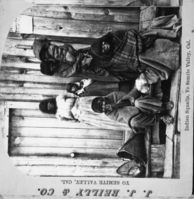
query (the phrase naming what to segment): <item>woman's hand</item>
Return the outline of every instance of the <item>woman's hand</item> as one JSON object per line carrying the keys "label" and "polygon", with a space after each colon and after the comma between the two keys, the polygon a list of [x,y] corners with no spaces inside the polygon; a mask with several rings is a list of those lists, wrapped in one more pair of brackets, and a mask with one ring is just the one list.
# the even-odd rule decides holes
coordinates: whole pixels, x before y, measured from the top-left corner
{"label": "woman's hand", "polygon": [[77,95],[80,95],[85,92],[84,88],[82,88],[78,90],[75,92]]}
{"label": "woman's hand", "polygon": [[84,79],[80,81],[80,86],[81,88],[75,92],[78,96],[79,95],[85,92],[85,89],[83,89],[90,85],[93,81],[92,79]]}
{"label": "woman's hand", "polygon": [[81,79],[82,87],[83,88],[84,88],[90,85],[93,81],[92,79],[83,79],[82,81]]}
{"label": "woman's hand", "polygon": [[90,66],[90,64],[93,58],[90,54],[86,53],[85,52],[83,60],[81,62],[82,67],[86,67]]}

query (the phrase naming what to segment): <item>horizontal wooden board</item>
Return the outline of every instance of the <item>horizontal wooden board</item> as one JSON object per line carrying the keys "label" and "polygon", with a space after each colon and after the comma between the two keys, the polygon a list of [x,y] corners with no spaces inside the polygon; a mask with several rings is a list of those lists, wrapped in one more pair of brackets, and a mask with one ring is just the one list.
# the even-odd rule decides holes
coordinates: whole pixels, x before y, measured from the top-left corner
{"label": "horizontal wooden board", "polygon": [[5,56],[5,54],[2,58],[2,60],[1,64],[2,68],[5,67],[9,67],[22,68],[29,69],[40,70],[40,61],[39,63],[35,62],[36,63],[30,63],[27,58],[28,57],[16,56]]}
{"label": "horizontal wooden board", "polygon": [[32,166],[34,167],[28,166],[18,166],[17,169],[26,174],[34,176],[85,176],[83,177],[90,176],[104,176],[102,177],[109,176],[119,176],[116,172],[116,168],[114,167],[107,167],[87,166],[63,166]]}
{"label": "horizontal wooden board", "polygon": [[3,80],[21,81],[34,82],[46,83],[55,84],[55,83],[59,84],[75,82],[75,81],[79,81],[84,78],[82,77],[73,77],[65,78],[61,77],[47,76],[45,75],[40,77],[40,76],[31,75],[27,74],[14,74],[4,73],[0,72],[0,79]]}
{"label": "horizontal wooden board", "polygon": [[[61,120],[63,121],[53,118],[38,118],[20,117],[12,117],[11,120],[11,125],[15,126],[28,127],[41,127],[58,128],[73,128],[80,129],[78,128],[95,129],[102,129],[104,128],[97,127],[90,125],[85,124],[80,122],[67,121]],[[111,127],[107,127],[107,129],[114,130],[121,130],[119,126],[118,127],[114,126],[114,129],[111,129]]]}
{"label": "horizontal wooden board", "polygon": [[49,96],[37,95],[33,95],[29,94],[31,95],[17,94],[12,94],[4,93],[0,93],[0,100],[11,101],[15,100],[16,101],[31,101],[29,102],[37,101],[39,102],[40,101],[51,97],[55,97],[53,96]]}
{"label": "horizontal wooden board", "polygon": [[21,39],[34,41],[35,37],[37,39],[43,39],[47,38],[48,40],[61,42],[73,44],[85,44],[89,45],[96,39],[94,38],[87,38],[87,39],[80,37],[72,37],[58,36],[52,35],[54,36],[48,35],[31,34],[27,34],[21,33],[23,34],[13,32],[9,32],[8,37],[11,39]]}
{"label": "horizontal wooden board", "polygon": [[[64,90],[62,91],[66,90],[66,88],[67,84],[59,84],[41,83],[26,82],[20,81],[22,82],[16,81],[12,81],[6,80],[4,81],[0,81],[0,87],[12,87],[9,89],[20,88],[28,88],[33,89],[31,88],[38,89],[47,89]],[[108,94],[111,92],[120,90],[119,89],[119,84],[117,83],[94,82],[85,89],[86,93],[84,94],[87,95],[88,94],[93,95],[96,93],[102,92],[101,93],[101,95],[107,93]],[[103,92],[102,90],[103,87]]]}
{"label": "horizontal wooden board", "polygon": [[55,85],[51,84],[47,83],[48,84],[42,83],[38,83],[26,82],[20,81],[22,82],[17,81],[13,81],[5,80],[6,81],[1,81],[0,83],[0,87],[11,87],[13,89],[15,87],[20,88],[18,87],[23,88],[21,87],[26,88],[33,88],[40,89],[38,88],[45,89],[57,89],[61,90],[61,89],[65,90],[66,88],[66,84],[53,84]]}
{"label": "horizontal wooden board", "polygon": [[[40,79],[40,75],[22,74],[13,74],[0,71],[0,79],[3,80],[21,81],[35,82],[46,83],[54,84],[71,83],[78,81],[79,81],[84,78],[87,78],[85,77],[78,76],[72,77],[64,77],[52,76],[42,75]],[[101,81],[106,82],[119,82],[119,80],[114,80],[114,81],[110,78],[105,78]],[[94,74],[94,78],[96,77]],[[134,76],[132,75],[131,75],[132,77]]]}
{"label": "horizontal wooden board", "polygon": [[11,114],[12,116],[25,117],[30,117],[34,118],[32,117],[39,118],[37,117],[44,118],[55,118],[55,115],[53,114],[48,114],[44,113],[39,110],[39,103],[37,103],[37,108],[36,110],[30,109],[11,109]]}
{"label": "horizontal wooden board", "polygon": [[[116,7],[119,6],[124,7],[129,6],[135,1],[133,0],[122,0],[118,1],[112,0],[82,0],[84,1],[76,0],[66,0],[65,2],[62,0],[55,0],[54,2],[51,0],[27,0],[27,2],[36,4],[45,5],[43,4],[48,4],[53,5],[51,4],[58,5],[67,5],[75,6],[73,5],[80,6],[97,6],[95,7],[101,6],[99,7],[104,6]],[[139,6],[143,4],[142,3],[141,4],[139,0]]]}
{"label": "horizontal wooden board", "polygon": [[[48,95],[32,94],[14,94],[4,93],[0,93],[0,100],[14,101],[18,101],[33,102],[40,102],[42,100],[56,97],[56,95]],[[102,91],[98,90],[100,91],[93,91],[86,93],[86,95],[93,96],[102,96],[106,95],[110,93],[110,91]]]}
{"label": "horizontal wooden board", "polygon": [[6,55],[14,55],[27,56],[34,57],[34,55],[32,49],[27,49],[27,50],[16,48],[17,45],[22,45],[31,46],[33,45],[33,41],[28,40],[14,39],[7,38],[5,44],[3,54]]}
{"label": "horizontal wooden board", "polygon": [[[23,49],[23,47],[30,48],[32,48],[33,44],[33,40],[16,39],[8,38],[7,37],[6,42],[4,48],[3,54],[6,55],[24,56],[30,57],[34,57],[34,54],[32,49]],[[89,47],[87,44],[72,44],[68,42],[70,44],[76,49],[79,49]],[[22,49],[20,48],[22,44]],[[43,33],[45,36],[46,32],[45,31],[45,34]]]}
{"label": "horizontal wooden board", "polygon": [[[56,94],[51,95],[53,94],[44,95],[46,94],[40,95],[42,94],[28,94],[24,93],[19,94],[15,93],[17,94],[4,93],[0,93],[0,100],[17,101],[26,101],[33,102],[35,101],[40,102],[40,101],[45,99],[52,98],[53,98],[57,96]],[[92,90],[93,91],[89,91],[83,95],[98,96],[103,96],[108,94],[113,91],[111,90],[102,90],[104,91],[96,90],[98,91]],[[13,87],[12,88],[16,87],[15,88],[18,86],[15,86]],[[9,88],[8,86],[7,88]]]}
{"label": "horizontal wooden board", "polygon": [[122,162],[122,160],[118,158],[112,159],[114,158],[104,158],[100,159],[95,157],[91,158],[84,157],[80,158],[62,157],[54,157],[46,156],[42,157],[38,156],[29,157],[23,156],[25,157],[11,157],[11,159],[16,166],[22,166],[28,165],[35,166],[35,165],[39,166],[43,166],[43,165],[47,166],[51,165],[50,166],[54,165],[57,166],[61,165],[62,166],[75,165],[80,166],[78,165],[85,166],[98,166],[115,167],[115,168],[121,164]]}
{"label": "horizontal wooden board", "polygon": [[17,88],[8,87],[4,88],[1,88],[1,93],[7,93],[18,94],[31,95],[35,94],[40,95],[50,95],[54,96],[54,95],[56,96],[61,94],[62,95],[66,93],[66,90],[64,89],[56,89],[42,88],[44,89],[38,88],[40,89],[32,88],[24,88],[19,87]]}
{"label": "horizontal wooden board", "polygon": [[[30,96],[34,95],[49,96],[54,96],[56,97],[58,95],[62,95],[64,94],[66,90],[64,89],[58,89],[40,88],[36,89],[38,88],[31,88],[27,87],[29,88],[17,87],[7,87],[5,88],[1,88],[2,95],[5,94],[9,94],[11,93],[12,95],[17,94],[30,95]],[[92,92],[97,94],[98,93],[105,94],[105,93],[107,94],[112,91],[110,90],[112,89],[100,91],[99,89],[96,91],[92,91]],[[108,92],[105,91],[110,91]]]}
{"label": "horizontal wooden board", "polygon": [[60,6],[54,5],[56,6],[48,5],[41,5],[37,6],[34,6],[30,8],[25,10],[22,14],[33,14],[33,16],[36,16],[36,11],[38,12],[49,11],[63,13],[78,13],[89,14],[108,15],[125,15],[129,16],[138,14],[140,12],[140,8],[138,7],[118,7],[120,8],[106,7],[102,8],[98,7],[90,7],[72,6]]}
{"label": "horizontal wooden board", "polygon": [[66,84],[53,84],[55,85],[51,84],[47,83],[48,84],[42,83],[38,83],[26,82],[20,81],[22,82],[17,81],[13,81],[5,80],[6,81],[1,81],[0,83],[0,87],[18,87],[31,88],[35,88],[40,89],[38,88],[50,89],[48,88],[53,89],[64,89],[62,90],[66,89]]}
{"label": "horizontal wooden board", "polygon": [[16,127],[12,127],[10,130],[10,135],[17,137],[33,137],[38,138],[38,137],[42,138],[46,137],[51,138],[70,138],[93,139],[109,139],[114,140],[112,139],[118,140],[122,140],[123,138],[123,131],[105,130],[84,129],[78,129],[80,130],[74,129],[68,129],[68,130],[61,128],[53,129],[55,128],[40,128]]}
{"label": "horizontal wooden board", "polygon": [[35,34],[52,35],[62,36],[80,37],[84,37],[97,38],[111,31],[122,30],[133,29],[137,29],[138,31],[138,24],[126,23],[117,23],[109,22],[107,27],[107,22],[84,21],[80,22],[80,21],[69,20],[63,19],[55,19],[49,18],[47,21],[45,18],[41,17],[34,17],[34,24],[35,24],[34,28],[34,32]]}
{"label": "horizontal wooden board", "polygon": [[13,126],[33,127],[43,127],[60,128],[89,128],[94,129],[96,128],[85,124],[83,124],[78,122],[68,121],[62,121],[58,120],[55,118],[37,118],[19,117],[12,117],[11,120]]}
{"label": "horizontal wooden board", "polygon": [[121,12],[120,15],[107,15],[91,14],[87,14],[83,13],[85,14],[79,13],[72,13],[71,15],[71,19],[83,21],[101,21],[109,23],[112,22],[130,23],[135,24],[135,23],[138,24],[139,22],[139,15],[137,14],[129,16],[124,15],[123,16]]}
{"label": "horizontal wooden board", "polygon": [[92,14],[107,15],[122,15],[131,16],[138,15],[139,17],[140,8],[138,7],[107,7],[107,6],[102,8],[98,7],[90,7],[72,6],[55,6],[57,7],[49,6],[43,6],[48,8],[45,9],[50,10],[52,10],[56,8],[60,9],[57,11],[61,12],[65,12],[63,11],[74,13],[81,13]]}
{"label": "horizontal wooden board", "polygon": [[21,102],[17,101],[18,102],[12,101],[7,101],[6,103],[6,107],[10,108],[11,109],[17,109],[15,108],[20,109],[24,109],[35,110],[39,110],[39,103],[37,102],[25,102],[21,101],[23,102],[19,101]]}
{"label": "horizontal wooden board", "polygon": [[112,14],[114,13],[114,9],[108,8],[110,9],[101,9],[89,8],[91,9],[84,8],[80,9],[78,8],[74,8],[72,9],[71,7],[67,10],[64,9],[60,11],[56,11],[57,9],[50,7],[51,8],[47,10],[48,6],[38,6],[40,7],[35,6],[37,7],[32,7],[26,10],[21,14],[23,15],[34,16],[49,18],[58,18],[78,20],[95,21],[117,22],[125,22],[138,23],[139,21],[139,11],[134,9],[121,9],[117,9],[116,15]]}
{"label": "horizontal wooden board", "polygon": [[117,157],[116,153],[117,149],[105,149],[99,148],[101,149],[83,148],[73,148],[75,149],[70,148],[50,147],[19,147],[15,146],[17,147],[10,147],[9,150],[10,153],[8,154],[11,156],[56,156],[69,157],[72,152],[76,153],[76,157],[80,157],[95,158],[93,157],[100,158],[115,158]]}
{"label": "horizontal wooden board", "polygon": [[39,68],[35,69],[37,70],[31,69],[20,68],[12,67],[7,67],[3,66],[1,67],[1,71],[9,74],[27,74],[40,76],[41,79],[41,76],[45,75],[41,73],[40,70],[40,66],[39,64]]}
{"label": "horizontal wooden board", "polygon": [[18,147],[24,147],[22,146],[29,147],[62,147],[67,148],[71,147],[73,151],[74,148],[94,148],[92,149],[100,148],[107,149],[111,148],[112,149],[116,149],[120,147],[122,143],[122,141],[120,140],[113,140],[109,139],[109,140],[93,139],[86,139],[66,138],[46,138],[22,137],[12,137],[12,136],[8,139],[10,139],[10,146],[13,147],[17,146]]}

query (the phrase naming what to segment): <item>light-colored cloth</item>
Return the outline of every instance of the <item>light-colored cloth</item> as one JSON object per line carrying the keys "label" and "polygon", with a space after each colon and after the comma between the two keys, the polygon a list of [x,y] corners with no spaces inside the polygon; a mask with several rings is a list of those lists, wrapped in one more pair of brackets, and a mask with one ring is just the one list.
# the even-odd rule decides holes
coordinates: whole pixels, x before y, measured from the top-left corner
{"label": "light-colored cloth", "polygon": [[143,72],[149,83],[157,83],[159,77],[161,80],[165,80],[169,78],[169,77],[172,72],[177,70],[179,66],[179,53],[180,45],[167,39],[157,39],[151,47],[149,48],[144,52],[139,54],[139,58],[140,62],[146,65],[145,70],[144,72]]}
{"label": "light-colored cloth", "polygon": [[75,98],[68,98],[64,95],[59,95],[59,97],[58,95],[56,99],[57,109],[56,116],[58,119],[62,119],[64,118],[69,119],[73,119],[73,116],[71,110],[72,109],[74,104]]}

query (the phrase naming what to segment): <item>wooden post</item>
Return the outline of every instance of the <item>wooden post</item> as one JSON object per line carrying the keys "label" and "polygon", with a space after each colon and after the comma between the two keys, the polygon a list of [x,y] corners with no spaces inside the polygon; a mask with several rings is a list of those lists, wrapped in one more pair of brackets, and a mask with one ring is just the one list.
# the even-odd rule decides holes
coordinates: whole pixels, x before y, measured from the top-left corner
{"label": "wooden post", "polygon": [[173,178],[180,178],[180,141],[181,143],[180,138],[180,133],[176,133],[178,134],[175,134],[174,141],[174,161],[173,174]]}
{"label": "wooden post", "polygon": [[181,75],[181,71],[179,68],[173,75],[171,83],[170,102],[171,100],[174,104],[174,108],[168,113],[174,118],[174,123],[169,125],[167,125],[166,132],[166,148],[165,155],[164,174],[163,178],[172,178],[173,174],[174,160],[173,155],[174,157],[174,146],[173,141],[174,143],[174,137],[176,129],[177,121],[177,114],[179,98],[180,81]]}
{"label": "wooden post", "polygon": [[[151,175],[151,146],[152,138],[151,140],[152,136],[152,129],[153,128],[150,127],[146,128],[145,137],[145,141],[146,153],[147,157],[146,172],[146,177],[150,177]],[[151,96],[153,92],[153,85],[150,85],[149,96]]]}

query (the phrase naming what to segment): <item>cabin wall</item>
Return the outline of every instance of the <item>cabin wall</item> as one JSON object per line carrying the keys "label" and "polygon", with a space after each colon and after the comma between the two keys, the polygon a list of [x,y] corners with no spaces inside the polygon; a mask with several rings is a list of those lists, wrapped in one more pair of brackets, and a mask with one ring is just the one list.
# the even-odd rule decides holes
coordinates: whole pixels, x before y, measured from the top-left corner
{"label": "cabin wall", "polygon": [[[0,85],[1,89],[0,98],[1,102],[5,104],[2,109],[2,115],[6,109],[9,118],[4,121],[6,127],[8,134],[3,133],[8,141],[8,151],[15,165],[22,171],[29,175],[42,176],[63,176],[67,175],[84,176],[117,176],[116,172],[116,168],[122,163],[116,155],[117,149],[121,146],[125,139],[125,135],[124,131],[99,129],[82,124],[62,121],[57,121],[54,117],[41,113],[38,109],[38,102],[49,97],[54,97],[63,93],[66,87],[67,83],[78,81],[82,78],[78,76],[67,78],[52,77],[41,74],[40,69],[40,61],[34,58],[32,47],[33,42],[35,38],[47,38],[51,40],[66,42],[72,45],[77,49],[87,47],[97,38],[111,31],[129,29],[139,29],[139,8],[121,8],[103,7],[99,8],[60,6],[54,6],[47,5],[43,6],[36,6],[24,11],[12,27],[7,38],[2,59],[0,75]],[[105,95],[120,88],[118,83],[94,82],[88,89],[87,95]],[[26,26],[22,26],[23,21],[27,19],[29,22]],[[69,157],[72,152],[76,154],[75,158]]]}

